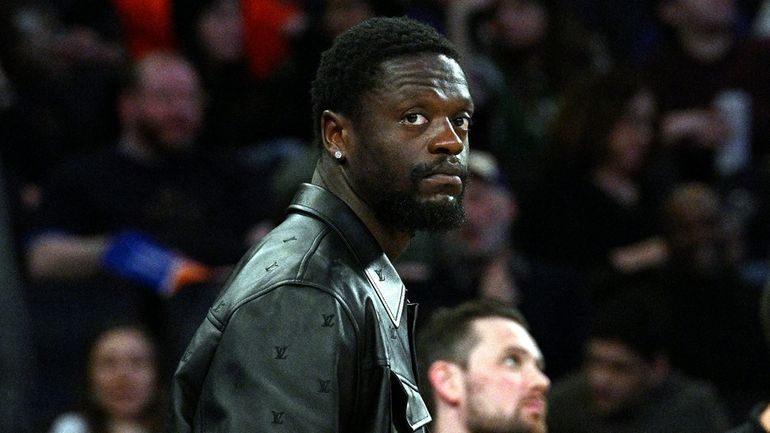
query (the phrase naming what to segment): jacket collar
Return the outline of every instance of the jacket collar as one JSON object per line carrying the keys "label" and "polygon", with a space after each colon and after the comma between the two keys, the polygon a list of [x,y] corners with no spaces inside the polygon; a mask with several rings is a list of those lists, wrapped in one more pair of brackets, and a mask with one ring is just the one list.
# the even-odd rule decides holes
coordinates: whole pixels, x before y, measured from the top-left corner
{"label": "jacket collar", "polygon": [[400,278],[392,264],[369,230],[352,210],[338,197],[320,186],[304,183],[300,187],[289,207],[289,211],[308,213],[322,220],[338,233],[361,265],[370,283],[374,288],[395,327],[399,326],[405,300],[405,288]]}

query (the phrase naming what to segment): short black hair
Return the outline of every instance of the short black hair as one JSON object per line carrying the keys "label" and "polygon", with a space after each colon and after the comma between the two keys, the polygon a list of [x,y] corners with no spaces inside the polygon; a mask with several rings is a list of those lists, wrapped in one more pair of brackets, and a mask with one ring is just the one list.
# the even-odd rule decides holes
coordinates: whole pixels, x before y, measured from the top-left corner
{"label": "short black hair", "polygon": [[454,307],[446,307],[436,310],[424,325],[420,327],[417,336],[416,351],[421,393],[424,397],[429,409],[433,410],[433,392],[427,376],[428,370],[433,363],[440,360],[451,362],[466,368],[468,361],[469,354],[478,342],[479,337],[472,328],[473,323],[479,319],[499,317],[512,320],[528,330],[527,323],[522,313],[514,307],[498,301],[487,299],[477,299],[462,303]]}
{"label": "short black hair", "polygon": [[589,338],[616,342],[621,344],[650,364],[661,355],[667,355],[670,348],[670,336],[668,332],[670,328],[671,314],[655,281],[641,278],[637,280],[617,282],[614,292],[606,293],[595,301],[595,309],[589,331]]}
{"label": "short black hair", "polygon": [[320,119],[324,110],[334,110],[350,116],[354,120],[358,120],[361,110],[362,95],[377,87],[383,62],[397,57],[425,53],[443,54],[455,60],[459,59],[459,55],[447,39],[430,26],[407,18],[376,17],[367,20],[353,27],[335,39],[333,46],[323,53],[311,91],[313,106],[313,126],[317,142],[321,143],[319,132]]}

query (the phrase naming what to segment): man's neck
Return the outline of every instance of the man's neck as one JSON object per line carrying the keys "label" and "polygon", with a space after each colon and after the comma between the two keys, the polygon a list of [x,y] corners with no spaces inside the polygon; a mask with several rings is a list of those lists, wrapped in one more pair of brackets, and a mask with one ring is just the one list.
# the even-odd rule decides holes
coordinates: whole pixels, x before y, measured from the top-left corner
{"label": "man's neck", "polygon": [[460,419],[459,415],[457,416],[453,413],[443,413],[445,414],[435,416],[433,421],[430,425],[430,431],[433,433],[470,433],[465,424],[464,420]]}
{"label": "man's neck", "polygon": [[413,234],[408,233],[383,225],[371,209],[358,194],[356,194],[343,175],[340,168],[321,158],[313,175],[312,183],[325,188],[343,200],[361,220],[369,230],[390,260],[395,260],[408,246]]}
{"label": "man's neck", "polygon": [[684,50],[693,58],[702,63],[712,63],[723,59],[727,54],[733,45],[735,38],[734,34],[730,30],[720,31],[706,31],[684,30],[679,32],[679,40],[682,45]]}

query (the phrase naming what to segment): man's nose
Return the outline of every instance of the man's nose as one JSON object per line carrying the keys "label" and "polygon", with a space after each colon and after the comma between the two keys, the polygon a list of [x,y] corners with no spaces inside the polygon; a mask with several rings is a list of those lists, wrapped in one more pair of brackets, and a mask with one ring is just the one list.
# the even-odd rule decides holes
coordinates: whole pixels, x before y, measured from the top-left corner
{"label": "man's nose", "polygon": [[550,388],[551,382],[547,375],[538,367],[531,368],[530,379],[533,387],[543,390],[543,392],[547,392]]}
{"label": "man's nose", "polygon": [[442,153],[456,155],[462,152],[465,146],[465,133],[462,132],[458,134],[458,133],[450,118],[444,118],[443,121],[438,123],[437,127],[439,129],[430,144],[430,153]]}

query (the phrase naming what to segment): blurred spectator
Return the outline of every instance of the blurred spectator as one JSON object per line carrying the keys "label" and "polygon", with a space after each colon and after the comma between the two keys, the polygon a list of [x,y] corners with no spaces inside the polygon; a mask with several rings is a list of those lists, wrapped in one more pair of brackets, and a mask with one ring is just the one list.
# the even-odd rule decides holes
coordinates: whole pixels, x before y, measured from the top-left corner
{"label": "blurred spectator", "polygon": [[159,433],[163,431],[166,412],[164,391],[159,354],[149,334],[140,326],[126,323],[110,325],[101,330],[95,339],[88,346],[87,355],[82,366],[83,386],[79,411],[60,415],[53,423],[49,433]]}
{"label": "blurred spectator", "polygon": [[[765,433],[770,432],[770,406],[767,402],[757,404],[752,410],[748,421],[732,430],[728,433]],[[770,286],[766,286],[764,292],[759,312],[768,349],[770,349]]]}
{"label": "blurred spectator", "polygon": [[118,145],[68,161],[54,173],[45,193],[35,229],[25,247],[31,284],[28,290],[42,372],[38,392],[47,398],[35,401],[47,405],[41,412],[66,405],[73,396],[66,394],[71,370],[77,366],[71,355],[81,348],[84,335],[105,316],[137,318],[158,332],[174,365],[220,289],[221,280],[254,241],[261,237],[260,223],[273,214],[267,180],[245,170],[236,160],[206,153],[202,143],[195,142],[202,115],[202,95],[198,77],[190,63],[175,54],[151,53],[135,66],[120,99],[122,134]]}
{"label": "blurred spectator", "polygon": [[505,432],[532,433],[545,433],[546,398],[551,382],[543,372],[544,361],[537,344],[529,333],[523,316],[515,309],[504,304],[486,301],[476,301],[462,304],[454,308],[438,310],[418,335],[420,378],[425,385],[426,401],[434,418],[431,430],[436,433]]}
{"label": "blurred spectator", "polygon": [[663,221],[665,238],[670,252],[669,262],[658,274],[658,287],[672,313],[671,335],[671,362],[686,373],[710,381],[717,387],[733,417],[742,417],[756,401],[761,399],[770,387],[770,374],[765,366],[770,365],[770,358],[764,347],[761,329],[756,313],[759,303],[759,289],[746,284],[740,277],[739,270],[741,256],[740,240],[725,227],[724,207],[717,194],[708,186],[701,184],[687,184],[677,187],[663,205]]}
{"label": "blurred spectator", "polygon": [[605,41],[612,63],[616,66],[635,66],[640,64],[652,45],[656,42],[660,31],[651,2],[643,1],[614,1],[592,0],[562,0],[559,2],[588,28],[601,35]]}
{"label": "blurred spectator", "polygon": [[120,108],[123,131],[118,147],[72,161],[59,171],[46,195],[37,234],[30,242],[28,250],[30,276],[35,279],[88,277],[101,271],[105,252],[116,245],[109,242],[123,230],[138,230],[187,257],[209,267],[233,264],[249,245],[248,230],[260,221],[260,210],[253,197],[245,196],[248,179],[235,177],[238,173],[237,166],[221,165],[227,162],[196,152],[194,145],[202,114],[202,96],[197,74],[188,62],[171,54],[152,54],[139,63],[121,98]]}
{"label": "blurred spectator", "polygon": [[[200,72],[207,99],[205,114],[200,140],[208,146],[230,149],[256,145],[264,140],[293,135],[286,114],[276,109],[275,101],[282,96],[286,89],[276,89],[254,72],[250,64],[250,54],[247,50],[247,25],[244,8],[238,0],[201,0],[175,9],[175,17],[180,45],[197,67]],[[290,125],[297,125],[293,117]]]}
{"label": "blurred spectator", "polygon": [[535,259],[575,269],[591,277],[607,272],[631,273],[660,264],[665,258],[665,246],[657,234],[655,198],[646,191],[643,174],[653,144],[655,119],[655,101],[645,85],[634,74],[619,70],[595,78],[568,96],[554,122],[551,166],[537,189],[522,200],[522,218],[516,234],[523,251]]}
{"label": "blurred spectator", "polygon": [[518,306],[532,326],[531,332],[538,340],[543,351],[549,358],[549,372],[555,377],[575,367],[578,363],[587,317],[587,301],[582,288],[569,274],[528,260],[513,248],[510,235],[518,213],[516,197],[509,189],[493,156],[487,152],[475,149],[469,156],[469,170],[472,176],[464,197],[466,220],[461,228],[441,235],[427,236],[418,234],[407,253],[397,261],[396,266],[410,291],[410,300],[419,303],[421,311],[420,318],[428,317],[434,309],[444,306],[453,306],[468,300],[480,298],[495,299],[510,305]]}
{"label": "blurred spectator", "polygon": [[754,39],[739,30],[739,10],[736,0],[657,0],[658,17],[666,27],[666,32],[658,47],[652,51],[646,68],[661,111],[661,139],[665,152],[661,159],[675,179],[712,182],[738,175],[766,157],[770,140],[770,100],[764,77],[770,75],[770,46],[767,41]]}
{"label": "blurred spectator", "polygon": [[530,186],[540,167],[547,140],[548,127],[556,111],[559,98],[571,82],[593,72],[597,66],[597,46],[592,45],[591,38],[562,12],[555,2],[547,0],[496,0],[492,1],[450,2],[449,10],[453,39],[460,39],[459,46],[465,49],[465,62],[476,107],[474,115],[474,147],[488,149],[496,156],[516,191]]}
{"label": "blurred spectator", "polygon": [[598,308],[585,352],[585,364],[581,371],[554,384],[549,401],[550,407],[548,419],[549,433],[592,433],[631,433],[722,432],[729,421],[713,387],[693,380],[673,370],[668,360],[665,317],[657,311],[660,307],[650,300],[649,293],[638,292],[616,287],[612,296],[602,302]]}
{"label": "blurred spectator", "polygon": [[[333,39],[346,30],[372,16],[401,16],[401,10],[396,2],[389,0],[320,0],[315,2],[315,7],[308,8],[308,26],[293,42],[291,55],[279,66],[267,84],[278,92],[271,99],[271,110],[275,117],[272,121],[287,135],[309,142],[313,140],[316,126],[311,124],[311,108],[310,89],[323,51],[330,47]],[[291,116],[285,115],[292,112]]]}

